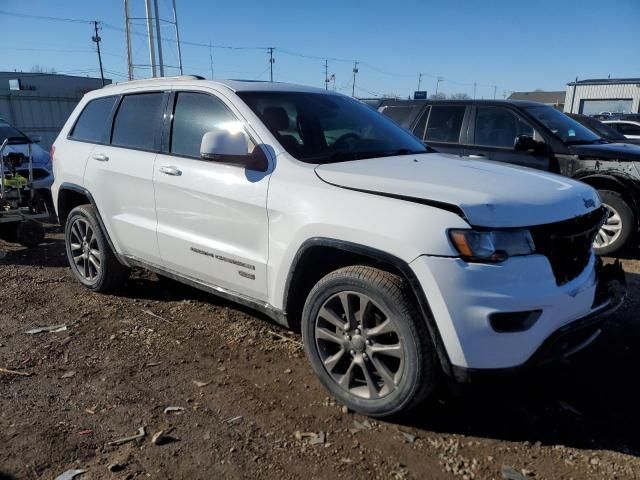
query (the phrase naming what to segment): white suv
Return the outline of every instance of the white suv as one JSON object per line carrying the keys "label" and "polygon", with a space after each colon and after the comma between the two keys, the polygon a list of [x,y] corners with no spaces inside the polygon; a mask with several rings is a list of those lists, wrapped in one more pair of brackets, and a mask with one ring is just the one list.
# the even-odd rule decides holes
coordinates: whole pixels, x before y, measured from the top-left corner
{"label": "white suv", "polygon": [[617,305],[606,286],[623,275],[619,267],[601,268],[590,247],[605,214],[595,189],[561,176],[489,162],[470,161],[435,153],[385,117],[352,98],[323,90],[283,84],[233,81],[213,82],[190,76],[121,83],[85,95],[55,141],[53,194],[58,216],[65,229],[67,255],[75,277],[90,290],[114,290],[126,281],[131,266],[142,267],[250,306],[291,327],[301,326],[307,357],[320,380],[333,395],[353,410],[376,416],[392,415],[415,405],[432,392],[441,372],[461,380],[474,373],[523,367],[575,352],[599,335],[600,315]]}

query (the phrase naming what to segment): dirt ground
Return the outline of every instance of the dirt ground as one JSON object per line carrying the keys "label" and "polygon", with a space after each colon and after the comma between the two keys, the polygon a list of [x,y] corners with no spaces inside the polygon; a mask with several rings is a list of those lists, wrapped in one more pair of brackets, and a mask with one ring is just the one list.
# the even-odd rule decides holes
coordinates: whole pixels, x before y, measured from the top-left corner
{"label": "dirt ground", "polygon": [[[119,297],[91,293],[74,281],[67,266],[60,230],[52,227],[45,245],[31,251],[0,241],[0,366],[26,375],[0,373],[0,479],[52,479],[70,469],[87,470],[79,479],[339,478],[502,479],[640,479],[640,375],[640,329],[637,316],[640,285],[640,261],[631,258],[624,262],[630,289],[627,304],[610,319],[608,330],[593,347],[575,356],[570,364],[544,369],[525,376],[494,379],[464,388],[443,387],[437,397],[409,416],[392,422],[376,421],[343,410],[323,390],[306,362],[298,335],[287,332],[256,313],[192,289],[137,271]],[[141,439],[116,446],[108,443],[137,433],[142,427],[147,434]],[[64,331],[26,334],[30,328],[66,324]],[[151,439],[159,430],[166,433],[165,444],[155,445]]]}

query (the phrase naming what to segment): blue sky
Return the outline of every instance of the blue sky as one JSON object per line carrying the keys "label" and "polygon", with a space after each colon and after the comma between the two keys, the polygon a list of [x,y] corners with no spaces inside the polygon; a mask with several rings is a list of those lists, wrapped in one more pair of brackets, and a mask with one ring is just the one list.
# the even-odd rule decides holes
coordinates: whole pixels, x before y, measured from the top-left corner
{"label": "blue sky", "polygon": [[[567,0],[524,2],[511,0],[375,1],[326,0],[322,2],[246,0],[239,2],[177,0],[181,38],[190,42],[241,47],[275,47],[274,79],[324,87],[324,61],[299,55],[344,59],[349,61],[329,60],[329,74],[335,73],[337,89],[351,93],[352,60],[360,61],[356,93],[361,96],[393,93],[407,96],[417,88],[419,71],[423,73],[422,88],[433,93],[438,75],[446,78],[439,86],[440,91],[473,93],[473,82],[477,83],[477,97],[491,98],[496,84],[499,98],[507,91],[541,89],[549,90],[564,89],[567,82],[577,77],[640,77],[638,49],[640,45],[640,0]],[[91,40],[92,25],[14,17],[0,14],[0,70],[28,70],[36,64],[63,72],[97,75],[98,62]],[[122,0],[0,0],[0,11],[80,19],[98,19],[106,24],[100,32],[107,76],[119,81],[127,70]],[[216,78],[268,79],[267,50],[213,48],[214,74]],[[209,48],[183,45],[185,72],[211,77]],[[137,63],[149,63],[143,36],[134,35],[134,58]],[[175,44],[164,41],[166,63],[176,64]],[[134,16],[143,14],[144,0],[130,0]],[[165,17],[169,17],[170,0],[158,0]],[[165,25],[163,35],[170,36],[171,28]],[[149,75],[142,68],[136,76]],[[143,25],[135,28],[142,34]]]}

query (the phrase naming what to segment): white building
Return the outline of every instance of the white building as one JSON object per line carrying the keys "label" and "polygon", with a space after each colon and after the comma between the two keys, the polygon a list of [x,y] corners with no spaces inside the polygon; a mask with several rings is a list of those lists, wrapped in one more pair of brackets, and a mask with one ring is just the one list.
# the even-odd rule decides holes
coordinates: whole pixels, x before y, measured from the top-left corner
{"label": "white building", "polygon": [[602,112],[621,113],[640,113],[640,78],[615,79],[611,78],[608,79],[591,79],[568,83],[566,93],[564,109],[565,113],[581,113],[587,115],[598,114]]}

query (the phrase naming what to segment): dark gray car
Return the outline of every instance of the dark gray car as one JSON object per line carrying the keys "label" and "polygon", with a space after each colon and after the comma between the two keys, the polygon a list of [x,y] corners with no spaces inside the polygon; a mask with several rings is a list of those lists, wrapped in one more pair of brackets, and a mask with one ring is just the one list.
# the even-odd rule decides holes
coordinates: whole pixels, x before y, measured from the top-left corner
{"label": "dark gray car", "polygon": [[597,237],[594,245],[598,254],[607,255],[617,253],[632,242],[640,227],[640,146],[620,143],[613,143],[554,108],[540,103],[510,100],[500,101],[472,100],[451,101],[411,100],[384,100],[378,110],[409,130],[437,151],[461,156],[468,159],[501,161],[557,173],[584,181],[598,190],[603,202],[608,209],[608,217]]}

